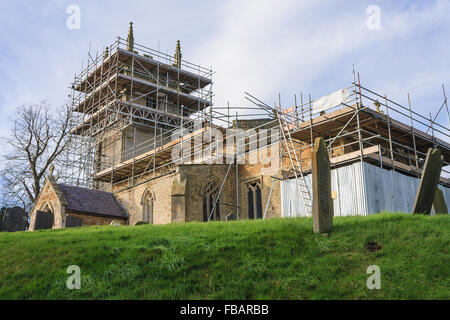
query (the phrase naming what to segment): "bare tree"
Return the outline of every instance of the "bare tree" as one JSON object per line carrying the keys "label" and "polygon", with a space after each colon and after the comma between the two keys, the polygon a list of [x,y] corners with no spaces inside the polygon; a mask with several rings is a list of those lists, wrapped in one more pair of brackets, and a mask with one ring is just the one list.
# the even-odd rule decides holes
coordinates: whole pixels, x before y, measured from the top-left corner
{"label": "bare tree", "polygon": [[10,135],[0,139],[4,147],[3,161],[3,168],[0,173],[4,190],[3,201],[8,201],[22,204],[25,209],[29,209],[38,197],[47,172],[52,163],[57,164],[60,156],[70,142],[69,125],[71,117],[71,110],[69,106],[65,106],[55,111],[51,111],[47,103],[44,101],[38,104],[21,106],[17,109]]}

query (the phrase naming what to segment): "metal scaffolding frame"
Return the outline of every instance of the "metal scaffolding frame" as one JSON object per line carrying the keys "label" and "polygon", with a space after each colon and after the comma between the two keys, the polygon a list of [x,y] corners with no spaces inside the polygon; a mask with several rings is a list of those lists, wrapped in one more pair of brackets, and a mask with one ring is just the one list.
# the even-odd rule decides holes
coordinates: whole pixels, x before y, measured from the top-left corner
{"label": "metal scaffolding frame", "polygon": [[[413,111],[409,94],[407,107],[361,85],[359,74],[353,71],[353,83],[344,89],[351,90],[351,99],[320,112],[315,112],[314,105],[319,99],[312,99],[310,94],[306,101],[301,93],[299,105],[295,95],[293,107],[283,108],[280,101],[272,107],[251,95],[245,96],[255,106],[213,106],[213,91],[212,70],[140,45],[119,38],[94,58],[89,54],[88,63],[74,79],[72,86],[72,109],[74,113],[71,125],[72,142],[64,155],[65,165],[61,180],[67,184],[111,191],[122,190],[115,187],[130,188],[173,172],[179,163],[211,163],[221,157],[232,159],[222,183],[221,191],[232,167],[236,168],[236,188],[239,188],[239,158],[251,153],[250,144],[253,137],[260,146],[258,130],[272,126],[281,128],[278,137],[270,143],[280,145],[279,163],[273,177],[273,184],[286,179],[298,178],[312,171],[308,154],[313,149],[314,137],[323,136],[327,143],[332,166],[340,166],[356,161],[364,161],[419,177],[429,147],[440,148],[445,157],[443,173],[449,177],[450,153],[450,128],[439,123],[436,118],[442,110],[446,111],[450,123],[446,92],[443,86],[444,100],[435,117],[426,117]],[[252,127],[255,131],[252,136],[229,133],[222,138],[235,140],[234,151],[219,150],[225,141],[218,141],[213,130],[220,130],[223,134],[227,128],[236,128],[242,119],[265,119],[262,124]],[[175,161],[170,157],[175,146],[181,146],[181,158]],[[137,130],[142,130],[147,135],[143,142],[137,140]],[[235,207],[239,218],[239,190],[237,190]],[[244,145],[244,153],[238,154],[237,144]],[[193,147],[190,139],[200,139],[199,145]],[[273,189],[273,185],[266,206],[265,216]],[[213,210],[220,197],[219,191]],[[445,178],[442,183],[450,184]],[[264,144],[265,149],[272,146]]]}
{"label": "metal scaffolding frame", "polygon": [[[317,100],[310,101],[294,108],[296,112],[287,117],[286,126],[294,137],[308,137],[309,139],[298,139],[298,143],[303,145],[295,150],[300,153],[304,150],[312,149],[315,137],[321,134],[325,136],[331,160],[334,151],[347,147],[352,147],[352,151],[358,151],[357,156],[361,161],[370,158],[363,152],[367,147],[379,146],[378,158],[372,160],[377,160],[380,166],[385,165],[385,157],[389,158],[392,169],[419,176],[422,168],[428,147],[440,148],[445,155],[444,168],[443,173],[450,174],[446,167],[450,165],[450,143],[450,128],[443,125],[434,120],[424,116],[412,110],[410,99],[407,107],[361,85],[359,80],[346,88],[353,88],[351,101],[334,106],[322,115],[313,112],[312,104]],[[334,143],[341,138],[348,138],[344,144],[334,147]],[[440,112],[447,103],[444,95],[444,102],[438,112]],[[374,127],[373,123],[377,125],[384,124],[386,128]],[[318,131],[318,126],[326,127],[326,134],[323,129]],[[340,161],[332,164],[338,165],[344,163]],[[338,112],[347,107],[347,112]],[[343,162],[354,161],[354,157]],[[420,139],[421,145],[416,144]],[[323,121],[317,122],[321,117]],[[431,130],[431,135],[427,133]]]}
{"label": "metal scaffolding frame", "polygon": [[[126,40],[118,38],[111,46],[107,47],[101,55],[89,56],[87,66],[76,76],[72,85],[72,106],[73,114],[70,133],[73,137],[73,142],[66,151],[64,172],[61,178],[65,183],[92,188],[105,188],[94,181],[96,173],[104,168],[120,163],[127,157],[133,157],[143,147],[156,149],[168,141],[175,130],[192,131],[195,124],[212,124],[211,113],[204,112],[212,103],[212,70],[184,60],[177,61],[176,58],[133,42],[132,49]],[[134,136],[132,145],[123,150],[115,150],[118,141],[126,138],[128,127],[135,132],[137,128],[144,128],[146,133],[152,137],[151,142],[146,141],[138,145]],[[109,148],[117,152],[111,155],[103,152]]]}
{"label": "metal scaffolding frame", "polygon": [[[275,184],[288,179],[294,179],[298,182],[300,177],[311,172],[311,157],[301,158],[308,151],[312,151],[315,137],[321,136],[325,138],[330,155],[330,159],[332,167],[346,165],[354,161],[368,162],[389,170],[400,171],[405,174],[419,177],[425,160],[428,148],[439,148],[444,156],[443,175],[440,180],[442,185],[450,186],[450,143],[450,120],[445,89],[443,85],[444,101],[433,119],[432,115],[428,118],[412,110],[410,95],[408,93],[408,108],[361,85],[359,74],[354,72],[354,82],[345,89],[352,89],[351,100],[333,106],[324,112],[315,113],[313,105],[318,99],[312,101],[311,96],[305,104],[301,93],[301,104],[297,106],[297,97],[293,107],[282,108],[281,103],[273,108],[251,95],[247,94],[247,99],[255,105],[266,110],[272,110],[280,121],[280,128],[282,143],[287,146],[292,146],[292,136],[296,142],[297,148],[286,147],[280,150],[280,160],[272,177],[272,184],[265,207],[263,218],[265,219]],[[435,121],[445,105],[449,126],[445,126]],[[297,185],[298,196],[302,198],[304,204],[309,199],[303,195],[304,190]],[[333,146],[337,140],[346,141],[338,146]],[[302,164],[298,165],[291,160],[294,156]],[[343,150],[343,154],[339,156],[333,153]],[[282,162],[282,158],[288,158],[292,161]],[[284,162],[288,165],[287,170],[283,167]],[[386,127],[377,127],[382,123]],[[311,215],[306,208],[306,215]],[[432,135],[427,134],[431,129]]]}

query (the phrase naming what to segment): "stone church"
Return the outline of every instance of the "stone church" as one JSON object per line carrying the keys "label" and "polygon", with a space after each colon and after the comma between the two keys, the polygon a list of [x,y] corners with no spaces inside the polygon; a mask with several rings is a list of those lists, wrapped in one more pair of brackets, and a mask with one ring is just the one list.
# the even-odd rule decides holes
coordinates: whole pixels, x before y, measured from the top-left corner
{"label": "stone church", "polygon": [[[444,167],[450,163],[450,145],[431,131],[420,130],[391,117],[381,107],[392,113],[396,111],[372,91],[368,91],[355,81],[352,86],[320,99],[284,109],[279,105],[271,107],[254,100],[256,107],[246,110],[246,114],[232,115],[230,109],[213,106],[212,70],[182,59],[181,45],[178,40],[174,56],[135,43],[133,26],[131,22],[127,39],[120,38],[95,57],[90,57],[87,64],[72,84],[72,108],[75,121],[69,133],[73,136],[70,153],[76,161],[67,162],[66,175],[57,180],[50,172],[31,212],[30,230],[97,225],[120,225],[184,223],[300,216],[310,216],[311,198],[310,178],[312,141],[319,136],[327,140],[332,170],[333,203],[336,215],[369,214],[389,209],[408,212],[410,208],[406,187],[414,189],[428,148],[439,148],[444,157]],[[376,180],[383,178],[384,184],[393,186],[394,173],[405,184],[384,194],[379,193]],[[441,178],[441,186],[446,193],[450,184],[447,178]],[[450,131],[444,128],[440,131],[450,138]]]}
{"label": "stone church", "polygon": [[[71,130],[70,134],[95,141],[89,173],[90,186],[70,185],[64,181],[57,181],[51,174],[46,180],[31,213],[30,230],[36,230],[40,214],[47,213],[53,215],[51,229],[69,227],[68,218],[78,226],[119,224],[134,225],[142,223],[157,224],[199,221],[224,221],[232,219],[262,219],[264,200],[268,198],[272,183],[276,161],[264,164],[245,164],[250,154],[243,155],[244,161],[237,165],[224,161],[213,161],[219,157],[224,160],[228,150],[215,148],[208,157],[206,150],[212,150],[211,130],[222,132],[231,127],[243,129],[276,127],[278,124],[268,117],[262,119],[230,121],[223,126],[214,124],[212,106],[212,70],[182,60],[181,47],[179,40],[173,57],[134,43],[134,30],[131,22],[128,39],[118,41],[105,49],[105,53],[78,76],[73,83],[73,110],[80,120]],[[193,147],[187,147],[193,154],[189,159],[185,158],[179,164],[171,159],[175,148],[185,147],[187,138],[194,140],[200,138],[200,157],[194,156]],[[273,200],[266,212],[267,217],[280,216],[279,185],[272,189]],[[174,132],[182,127],[185,131],[174,138]],[[45,222],[45,229],[50,227],[50,222]],[[271,157],[269,149],[266,156]]]}

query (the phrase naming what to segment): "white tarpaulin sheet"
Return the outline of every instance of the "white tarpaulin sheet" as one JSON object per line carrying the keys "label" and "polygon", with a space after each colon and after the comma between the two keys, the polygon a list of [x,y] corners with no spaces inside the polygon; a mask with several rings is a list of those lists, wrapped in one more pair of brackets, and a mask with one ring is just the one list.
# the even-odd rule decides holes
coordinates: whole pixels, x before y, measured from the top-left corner
{"label": "white tarpaulin sheet", "polygon": [[340,105],[340,104],[349,102],[351,100],[350,98],[351,94],[349,90],[350,89],[341,89],[329,95],[323,97],[313,102],[312,111],[314,113],[318,113],[332,108]]}

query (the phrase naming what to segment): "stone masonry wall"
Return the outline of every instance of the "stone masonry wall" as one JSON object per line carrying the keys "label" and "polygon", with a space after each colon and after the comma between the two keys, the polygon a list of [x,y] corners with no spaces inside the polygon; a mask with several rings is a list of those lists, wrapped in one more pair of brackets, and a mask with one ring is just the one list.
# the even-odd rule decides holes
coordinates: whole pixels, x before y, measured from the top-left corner
{"label": "stone masonry wall", "polygon": [[91,214],[85,213],[72,212],[68,211],[67,215],[79,218],[82,220],[82,226],[86,226],[105,225],[110,225],[112,221],[119,221],[123,224],[126,224],[126,221],[124,219],[112,217],[106,217],[96,216]]}
{"label": "stone masonry wall", "polygon": [[130,216],[129,221],[129,225],[134,225],[139,222],[143,222],[142,198],[145,192],[149,189],[152,193],[154,198],[153,221],[154,224],[166,224],[172,222],[171,215],[171,193],[174,176],[175,175],[172,174],[140,184],[134,187],[118,191],[115,195]]}
{"label": "stone masonry wall", "polygon": [[[214,179],[217,183],[219,190],[222,184],[229,166],[228,164],[214,164],[210,165],[204,164],[195,164],[193,165],[180,165],[178,168],[181,180],[186,179],[186,206],[186,222],[199,221],[203,221],[203,206],[204,186],[210,179]],[[227,215],[231,212],[235,213],[237,208],[225,205],[226,204],[235,206],[236,202],[235,191],[236,179],[234,166],[232,166],[226,180],[221,194],[220,201],[222,204],[220,207],[220,215],[221,221],[225,221]]]}

